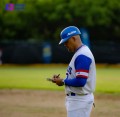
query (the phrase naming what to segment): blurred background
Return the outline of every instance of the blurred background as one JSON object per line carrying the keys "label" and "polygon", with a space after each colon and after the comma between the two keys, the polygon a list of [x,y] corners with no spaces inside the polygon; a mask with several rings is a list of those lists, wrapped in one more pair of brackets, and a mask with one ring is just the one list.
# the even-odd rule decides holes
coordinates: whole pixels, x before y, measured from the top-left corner
{"label": "blurred background", "polygon": [[60,40],[60,33],[62,29],[70,25],[75,25],[80,29],[82,33],[81,37],[84,44],[88,45],[92,51],[95,57],[97,63],[107,63],[111,64],[115,63],[120,63],[120,4],[119,0],[61,0],[0,0],[0,64],[10,64],[8,63],[17,64],[23,64],[46,63],[69,63],[73,53],[68,53],[67,50],[63,46],[59,46],[58,44]]}
{"label": "blurred background", "polygon": [[[77,26],[80,30],[82,34],[80,35],[83,43],[89,47],[94,55],[96,62],[97,74],[97,78],[95,96],[95,100],[96,106],[93,110],[92,117],[120,117],[120,0],[0,0],[0,117],[66,117],[66,112],[64,106],[64,99],[65,95],[63,91],[65,87],[59,87],[52,83],[47,81],[46,78],[50,77],[54,74],[60,74],[61,78],[65,78],[65,72],[73,54],[68,52],[66,48],[62,45],[58,45],[60,38],[60,32],[66,27],[72,25]],[[27,90],[20,90],[25,89]]]}

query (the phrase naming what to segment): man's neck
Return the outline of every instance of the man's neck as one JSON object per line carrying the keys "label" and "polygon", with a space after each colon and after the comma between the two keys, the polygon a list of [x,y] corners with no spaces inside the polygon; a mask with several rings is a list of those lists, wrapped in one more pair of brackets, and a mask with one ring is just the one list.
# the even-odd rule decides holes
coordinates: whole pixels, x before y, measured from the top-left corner
{"label": "man's neck", "polygon": [[75,52],[83,46],[82,42],[81,45],[80,43],[77,47],[76,45],[76,49]]}

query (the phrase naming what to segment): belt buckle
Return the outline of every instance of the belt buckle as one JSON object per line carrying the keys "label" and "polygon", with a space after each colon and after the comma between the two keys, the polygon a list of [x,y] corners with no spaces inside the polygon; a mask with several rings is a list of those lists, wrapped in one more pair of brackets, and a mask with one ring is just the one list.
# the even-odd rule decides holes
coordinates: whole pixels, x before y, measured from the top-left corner
{"label": "belt buckle", "polygon": [[75,96],[76,94],[72,92],[71,95],[71,96]]}

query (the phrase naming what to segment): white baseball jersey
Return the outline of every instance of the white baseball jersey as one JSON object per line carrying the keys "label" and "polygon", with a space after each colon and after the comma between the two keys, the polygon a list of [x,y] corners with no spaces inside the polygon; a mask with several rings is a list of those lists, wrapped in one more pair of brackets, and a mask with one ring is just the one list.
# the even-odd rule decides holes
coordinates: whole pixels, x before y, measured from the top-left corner
{"label": "white baseball jersey", "polygon": [[[65,79],[70,79],[75,78],[82,76],[83,78],[87,78],[87,81],[85,85],[83,86],[85,87],[77,87],[69,86],[65,85],[65,90],[66,94],[69,94],[71,92],[78,94],[87,94],[91,93],[95,90],[96,78],[96,72],[95,61],[92,53],[88,47],[84,45],[82,45],[75,53],[71,60],[69,64],[69,66],[66,73],[67,78]],[[79,69],[81,70],[76,70],[75,67],[75,62],[76,58],[80,55],[83,55],[91,59],[91,63],[89,69],[90,70]],[[77,64],[79,64],[78,62]]]}

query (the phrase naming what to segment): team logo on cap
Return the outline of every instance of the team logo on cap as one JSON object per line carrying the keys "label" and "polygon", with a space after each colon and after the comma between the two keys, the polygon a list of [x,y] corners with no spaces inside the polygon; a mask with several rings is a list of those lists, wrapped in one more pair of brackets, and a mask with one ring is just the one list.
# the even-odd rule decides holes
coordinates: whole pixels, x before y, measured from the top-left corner
{"label": "team logo on cap", "polygon": [[69,36],[75,33],[76,33],[76,31],[72,31],[68,33],[67,36]]}

